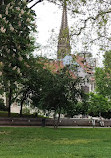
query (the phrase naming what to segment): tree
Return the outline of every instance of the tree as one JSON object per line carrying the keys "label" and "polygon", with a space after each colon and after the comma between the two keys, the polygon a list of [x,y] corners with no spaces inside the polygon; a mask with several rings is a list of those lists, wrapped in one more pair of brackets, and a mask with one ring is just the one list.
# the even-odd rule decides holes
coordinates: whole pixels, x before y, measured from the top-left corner
{"label": "tree", "polygon": [[78,101],[77,104],[76,104],[70,108],[67,109],[67,115],[65,115],[72,118],[74,115],[79,115],[80,114],[84,115],[88,115],[88,109],[89,105],[88,100],[89,99],[88,94],[87,94],[82,91],[81,92],[81,100]]}
{"label": "tree", "polygon": [[111,61],[110,63],[111,55],[111,51],[107,51],[106,53],[105,51],[104,59],[103,64],[104,62],[104,67],[102,68],[96,68],[95,76],[96,84],[96,90],[98,93],[103,95],[103,96],[108,98],[111,99]]}
{"label": "tree", "polygon": [[15,93],[16,89],[17,90],[20,79],[24,72],[24,70],[28,68],[27,60],[28,60],[29,55],[34,49],[34,41],[31,35],[32,32],[36,31],[35,28],[34,19],[35,21],[35,15],[34,11],[29,9],[25,0],[24,1],[14,0],[10,0],[6,1],[1,1],[0,4],[0,62],[2,62],[1,76],[2,80],[2,84],[7,97],[8,97],[8,112],[10,116],[10,107],[13,101],[13,97]]}
{"label": "tree", "polygon": [[31,57],[29,60],[29,67],[24,74],[24,76],[22,76],[20,90],[18,93],[18,97],[17,100],[19,101],[21,109],[20,110],[20,116],[22,116],[22,110],[24,102],[26,102],[29,98],[32,106],[37,106],[35,107],[39,106],[37,105],[39,100],[40,100],[41,91],[42,83],[42,79],[43,77],[41,76],[45,75],[45,71],[43,67],[44,66],[40,60],[39,58]]}
{"label": "tree", "polygon": [[[104,67],[100,68],[96,68],[95,76],[96,86],[96,90],[97,96],[100,98],[97,100],[101,100],[100,103],[101,104],[105,104],[106,101],[105,110],[104,108],[104,113],[105,117],[108,117],[110,116],[111,112],[110,113],[111,109],[111,108],[110,108],[109,107],[109,106],[111,103],[111,61],[110,63],[111,55],[111,51],[106,51],[104,57],[104,62],[103,60]],[[109,109],[109,110],[106,111],[106,107],[109,108]],[[104,103],[102,103],[102,100],[104,100]],[[100,105],[100,109],[101,107],[103,105]],[[107,113],[107,116],[106,115]]]}
{"label": "tree", "polygon": [[5,105],[4,104],[4,100],[0,98],[0,110],[2,111],[6,111],[7,109]]}
{"label": "tree", "polygon": [[[104,59],[103,64],[104,64],[105,72],[108,73],[109,76],[111,76],[111,50],[107,51],[106,51],[104,55]],[[109,78],[109,77],[108,76],[108,78]]]}
{"label": "tree", "polygon": [[105,68],[97,68],[95,73],[96,85],[96,89],[97,93],[101,94],[105,97],[108,97],[110,100],[111,96],[111,87],[110,89],[111,85],[111,79],[109,75],[104,69]]}
{"label": "tree", "polygon": [[103,114],[101,113],[109,112],[107,111],[111,110],[111,104],[108,100],[108,98],[107,98],[102,95],[98,94],[90,93],[89,98],[89,106],[88,110],[89,114],[92,114],[94,116],[100,116]]}
{"label": "tree", "polygon": [[[53,110],[54,112],[54,127],[56,127],[57,129],[59,122],[60,118],[60,114],[62,113],[66,113],[71,109],[75,107],[79,99],[81,99],[81,88],[79,86],[79,81],[78,79],[74,79],[69,72],[67,68],[64,68],[59,71],[59,72],[54,74],[54,73],[49,72],[48,79],[47,77],[46,82],[43,82],[44,84],[42,91],[42,95],[39,104],[40,104],[42,109],[50,111]],[[56,115],[58,112],[58,118],[56,123]]]}

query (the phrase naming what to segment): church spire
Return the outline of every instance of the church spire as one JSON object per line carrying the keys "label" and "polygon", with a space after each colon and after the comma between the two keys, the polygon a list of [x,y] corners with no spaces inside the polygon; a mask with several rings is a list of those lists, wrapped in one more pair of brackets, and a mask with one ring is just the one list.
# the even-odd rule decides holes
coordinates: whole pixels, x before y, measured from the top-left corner
{"label": "church spire", "polygon": [[60,31],[58,39],[58,47],[57,54],[57,58],[60,59],[64,58],[65,56],[70,54],[71,52],[70,42],[69,33],[68,25],[67,18],[67,11],[66,0],[64,0],[63,8],[62,19]]}

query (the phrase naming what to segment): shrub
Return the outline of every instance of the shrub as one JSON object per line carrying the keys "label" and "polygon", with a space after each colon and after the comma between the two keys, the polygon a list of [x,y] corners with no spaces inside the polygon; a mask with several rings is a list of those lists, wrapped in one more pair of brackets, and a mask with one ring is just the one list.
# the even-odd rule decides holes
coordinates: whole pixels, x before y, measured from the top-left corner
{"label": "shrub", "polygon": [[3,99],[0,99],[0,110],[3,111],[7,111],[7,107],[5,106],[4,101]]}
{"label": "shrub", "polygon": [[23,110],[23,112],[21,113],[26,114],[30,114],[30,109],[26,107],[24,107]]}

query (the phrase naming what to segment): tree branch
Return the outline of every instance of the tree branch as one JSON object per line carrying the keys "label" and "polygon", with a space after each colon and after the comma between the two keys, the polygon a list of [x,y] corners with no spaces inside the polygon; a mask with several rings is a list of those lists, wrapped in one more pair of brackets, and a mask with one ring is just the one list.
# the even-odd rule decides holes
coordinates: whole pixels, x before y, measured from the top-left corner
{"label": "tree branch", "polygon": [[96,20],[101,16],[108,13],[111,13],[111,10],[107,10],[109,11],[102,11],[95,16],[97,17],[88,17],[84,22],[84,26],[80,28],[80,29],[78,33],[74,33],[73,35],[77,35],[77,36],[81,34],[82,30],[84,30],[86,27],[88,21],[90,20],[94,20],[95,21]]}
{"label": "tree branch", "polygon": [[[44,0],[39,0],[33,4],[30,8],[31,9],[32,8],[39,3],[43,1]],[[32,1],[34,0],[29,0],[31,1],[29,3]]]}
{"label": "tree branch", "polygon": [[[30,8],[31,9],[32,8],[39,3],[45,0],[39,0],[33,4]],[[59,4],[54,0],[46,0],[49,2],[53,3],[57,5],[61,6],[63,5]],[[27,0],[28,3],[34,2],[34,0]]]}

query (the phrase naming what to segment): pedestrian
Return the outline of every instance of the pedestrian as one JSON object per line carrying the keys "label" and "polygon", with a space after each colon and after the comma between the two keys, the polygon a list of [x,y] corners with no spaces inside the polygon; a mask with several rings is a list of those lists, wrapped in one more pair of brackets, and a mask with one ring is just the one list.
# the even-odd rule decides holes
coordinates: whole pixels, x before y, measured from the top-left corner
{"label": "pedestrian", "polygon": [[102,117],[100,115],[100,126],[103,127],[104,127],[104,121]]}
{"label": "pedestrian", "polygon": [[95,119],[92,118],[92,125],[94,129],[95,126]]}

